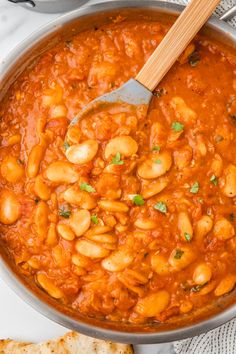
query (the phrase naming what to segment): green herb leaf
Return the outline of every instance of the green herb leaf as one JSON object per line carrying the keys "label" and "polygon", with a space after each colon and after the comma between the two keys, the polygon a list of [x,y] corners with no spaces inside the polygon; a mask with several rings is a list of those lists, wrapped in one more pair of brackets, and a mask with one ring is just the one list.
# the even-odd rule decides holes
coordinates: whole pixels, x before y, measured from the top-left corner
{"label": "green herb leaf", "polygon": [[231,114],[229,115],[231,119],[231,122],[236,125],[236,115],[235,114]]}
{"label": "green herb leaf", "polygon": [[210,182],[216,186],[218,185],[218,178],[214,175],[212,175],[210,179]]}
{"label": "green herb leaf", "polygon": [[133,197],[133,201],[135,205],[139,206],[144,205],[145,202],[144,201],[142,196],[140,195],[136,195]]}
{"label": "green herb leaf", "polygon": [[24,161],[19,158],[17,159],[17,163],[20,165],[24,165]]}
{"label": "green herb leaf", "polygon": [[64,149],[67,150],[70,146],[68,142],[66,140],[63,145]]}
{"label": "green herb leaf", "polygon": [[190,189],[190,193],[195,194],[197,194],[199,190],[199,184],[200,183],[197,182],[193,183],[193,184]]}
{"label": "green herb leaf", "polygon": [[71,211],[69,210],[65,210],[64,208],[60,208],[62,209],[59,209],[59,215],[67,219],[68,218],[71,216]]}
{"label": "green herb leaf", "polygon": [[80,185],[80,189],[83,191],[88,191],[86,192],[93,193],[97,191],[90,185],[85,182],[82,182]]}
{"label": "green herb leaf", "polygon": [[67,48],[70,48],[72,45],[72,40],[66,40],[65,43]]}
{"label": "green herb leaf", "polygon": [[179,122],[173,122],[171,127],[174,131],[178,132],[183,130],[184,129],[184,125]]}
{"label": "green herb leaf", "polygon": [[196,67],[201,58],[200,57],[199,52],[195,51],[189,55],[188,59],[188,63],[189,63],[191,67]]}
{"label": "green herb leaf", "polygon": [[193,292],[199,292],[202,288],[202,287],[206,285],[206,282],[205,284],[197,285],[194,286],[190,288],[190,291]]}
{"label": "green herb leaf", "polygon": [[158,153],[161,149],[160,146],[153,146],[152,151],[158,151]]}
{"label": "green herb leaf", "polygon": [[174,256],[175,259],[181,259],[181,258],[184,253],[185,252],[180,249],[176,249],[176,252]]}
{"label": "green herb leaf", "polygon": [[96,214],[95,214],[91,216],[91,221],[95,224],[97,225],[98,223],[98,218]]}
{"label": "green herb leaf", "polygon": [[167,207],[165,203],[163,202],[159,202],[154,205],[154,209],[155,209],[161,212],[162,213],[166,213],[167,211]]}
{"label": "green herb leaf", "polygon": [[230,213],[229,216],[229,220],[232,222],[236,221],[235,220],[235,214],[234,213]]}
{"label": "green herb leaf", "polygon": [[224,137],[220,135],[216,135],[214,139],[216,143],[219,143],[224,140]]}
{"label": "green herb leaf", "polygon": [[158,98],[159,98],[165,94],[167,93],[165,89],[161,88],[157,88],[153,93],[154,96]]}
{"label": "green herb leaf", "polygon": [[111,164],[118,165],[123,165],[124,163],[125,162],[121,160],[121,156],[119,152],[115,153],[117,154],[112,158]]}
{"label": "green herb leaf", "polygon": [[156,164],[161,164],[163,162],[159,159],[158,159],[154,161]]}
{"label": "green herb leaf", "polygon": [[185,232],[184,234],[184,238],[185,236],[186,241],[190,242],[191,240],[191,235],[189,233]]}

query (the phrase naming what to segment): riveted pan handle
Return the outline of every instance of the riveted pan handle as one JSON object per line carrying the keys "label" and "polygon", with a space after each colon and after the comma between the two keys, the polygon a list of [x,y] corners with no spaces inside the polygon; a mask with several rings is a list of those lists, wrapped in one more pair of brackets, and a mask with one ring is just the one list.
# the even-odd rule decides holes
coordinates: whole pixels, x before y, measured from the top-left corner
{"label": "riveted pan handle", "polygon": [[236,16],[236,5],[234,5],[234,6],[225,12],[220,18],[222,20],[227,21],[231,19],[235,16]]}

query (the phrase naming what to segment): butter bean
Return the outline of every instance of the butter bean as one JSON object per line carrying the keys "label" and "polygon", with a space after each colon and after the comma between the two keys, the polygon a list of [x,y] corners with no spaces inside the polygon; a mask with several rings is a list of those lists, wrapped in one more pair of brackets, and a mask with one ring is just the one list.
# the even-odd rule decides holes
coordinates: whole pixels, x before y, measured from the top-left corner
{"label": "butter bean", "polygon": [[16,183],[20,181],[23,178],[24,174],[24,168],[20,163],[17,158],[14,157],[10,155],[7,155],[3,160],[1,164],[1,173],[3,177],[7,181],[11,183]]}
{"label": "butter bean", "polygon": [[109,250],[106,249],[102,247],[102,246],[91,241],[83,240],[78,240],[76,244],[76,250],[81,254],[89,258],[93,258],[91,259],[98,258],[103,258],[109,255]]}
{"label": "butter bean", "polygon": [[116,272],[121,271],[128,267],[132,262],[134,258],[134,253],[124,248],[122,248],[110,254],[109,257],[105,258],[102,262],[102,267],[108,271],[112,272]]}
{"label": "butter bean", "polygon": [[83,142],[83,143],[70,146],[66,151],[66,156],[68,160],[72,163],[77,164],[84,164],[90,162],[96,156],[98,149],[98,144],[96,140],[87,140]]}
{"label": "butter bean", "polygon": [[74,186],[69,188],[62,194],[63,199],[69,203],[69,204],[73,204],[78,206],[81,208],[89,210],[95,208],[97,204],[95,198],[88,193],[89,192],[79,190],[77,187]]}
{"label": "butter bean", "polygon": [[129,207],[123,202],[114,201],[110,200],[101,200],[98,204],[100,208],[106,211],[115,212],[127,212],[129,211]]}
{"label": "butter bean", "polygon": [[223,177],[222,179],[223,183],[221,184],[221,188],[224,195],[228,197],[232,198],[236,196],[236,166],[232,164],[229,164],[225,169],[223,173]]}
{"label": "butter bean", "polygon": [[53,283],[45,274],[39,273],[36,277],[39,284],[50,296],[56,299],[59,299],[63,297],[63,292],[57,287],[53,284]]}
{"label": "butter bean", "polygon": [[145,161],[140,164],[137,171],[139,176],[144,179],[151,179],[159,177],[165,174],[171,167],[172,163],[172,159],[171,155],[168,151],[164,151],[164,152],[158,154],[151,154],[153,155],[145,160]]}
{"label": "butter bean", "polygon": [[129,157],[136,153],[138,149],[138,145],[136,141],[131,137],[126,135],[121,135],[123,136],[118,136],[114,138],[109,141],[105,148],[105,158],[108,159],[112,157],[110,156],[114,156],[119,152],[122,156]]}
{"label": "butter bean", "polygon": [[9,225],[13,224],[19,219],[20,215],[20,204],[17,197],[15,193],[9,190],[5,189],[4,189],[0,191],[0,222],[4,224]]}
{"label": "butter bean", "polygon": [[193,279],[194,283],[199,285],[203,285],[210,281],[212,276],[212,271],[210,267],[210,266],[205,263],[200,263],[195,269],[193,275]]}
{"label": "butter bean", "polygon": [[42,177],[43,176],[38,175],[35,180],[34,189],[35,194],[41,199],[45,201],[48,201],[46,200],[50,199],[51,191],[50,189],[44,181]]}
{"label": "butter bean", "polygon": [[68,162],[61,161],[57,161],[50,164],[45,171],[45,177],[52,182],[59,184],[62,183],[68,184],[77,182],[79,178],[77,171],[75,171],[73,165]]}
{"label": "butter bean", "polygon": [[77,237],[81,236],[89,229],[91,222],[90,212],[87,210],[79,210],[75,212],[74,212],[70,218],[68,222],[69,226],[70,226]]}
{"label": "butter bean", "polygon": [[170,294],[165,290],[160,290],[153,294],[147,296],[143,298],[139,299],[135,307],[135,312],[144,317],[153,317],[157,315],[166,309],[169,304],[170,300]]}
{"label": "butter bean", "polygon": [[232,291],[235,286],[236,282],[236,276],[232,274],[228,274],[222,279],[216,288],[214,292],[215,296],[221,296]]}
{"label": "butter bean", "polygon": [[223,217],[219,217],[215,223],[213,230],[214,235],[220,240],[227,240],[231,238],[235,235],[235,231],[233,226],[227,219]]}

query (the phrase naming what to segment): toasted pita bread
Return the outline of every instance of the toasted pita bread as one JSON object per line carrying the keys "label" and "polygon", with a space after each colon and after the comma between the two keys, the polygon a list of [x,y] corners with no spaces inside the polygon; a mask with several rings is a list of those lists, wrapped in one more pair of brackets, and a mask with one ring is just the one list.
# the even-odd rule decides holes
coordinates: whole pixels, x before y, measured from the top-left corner
{"label": "toasted pita bread", "polygon": [[71,332],[55,340],[50,340],[46,342],[39,344],[30,344],[18,342],[7,340],[0,341],[0,354],[96,354],[133,354],[132,346],[124,344],[115,343],[108,341],[100,340],[85,336],[74,332]]}

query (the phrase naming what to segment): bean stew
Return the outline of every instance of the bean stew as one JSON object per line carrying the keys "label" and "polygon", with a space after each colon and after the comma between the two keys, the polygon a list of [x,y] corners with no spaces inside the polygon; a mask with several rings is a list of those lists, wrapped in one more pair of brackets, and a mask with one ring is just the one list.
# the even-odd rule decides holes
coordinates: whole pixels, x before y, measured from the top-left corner
{"label": "bean stew", "polygon": [[119,323],[141,324],[166,322],[205,307],[234,289],[236,282],[236,143],[236,55],[204,36],[197,35],[155,91],[150,108],[140,105],[137,109],[131,105],[120,103],[102,106],[68,129],[69,123],[80,110],[93,99],[118,87],[136,75],[168,30],[167,24],[146,20],[137,22],[124,20],[82,32],[41,55],[37,62],[23,72],[10,89],[0,107],[0,236],[19,272],[32,279],[37,286],[65,306],[83,315]]}

